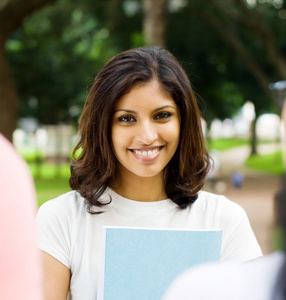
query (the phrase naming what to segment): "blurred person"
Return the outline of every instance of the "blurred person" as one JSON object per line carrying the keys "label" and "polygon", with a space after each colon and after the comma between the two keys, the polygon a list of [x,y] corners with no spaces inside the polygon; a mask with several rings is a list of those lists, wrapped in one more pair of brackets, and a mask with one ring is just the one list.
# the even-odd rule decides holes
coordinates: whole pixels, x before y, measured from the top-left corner
{"label": "blurred person", "polygon": [[[241,264],[233,263],[225,263],[221,264],[215,263],[206,264],[189,269],[181,275],[172,283],[162,300],[186,300],[195,299],[206,300],[211,299],[230,300],[286,300],[286,202],[286,175],[284,174],[281,182],[281,186],[275,197],[276,224],[282,229],[282,249],[273,253],[246,263]],[[284,133],[286,128],[286,108],[285,104],[286,86],[286,81],[275,83],[269,86],[275,91],[276,97],[280,104],[284,104],[282,111],[282,120],[284,127]],[[284,156],[286,156],[286,152],[284,147]]]}
{"label": "blurred person", "polygon": [[234,172],[231,177],[232,186],[237,189],[240,189],[242,186],[244,182],[244,176],[242,172],[237,170],[237,171]]}
{"label": "blurred person", "polygon": [[84,106],[79,122],[79,140],[74,151],[75,157],[71,164],[71,173],[70,184],[72,191],[42,205],[37,218],[40,235],[40,247],[43,251],[45,275],[45,289],[46,299],[53,300],[74,299],[72,300],[96,299],[102,244],[102,225],[120,226],[160,228],[223,229],[221,260],[247,261],[263,255],[254,235],[245,212],[240,206],[221,196],[201,191],[207,177],[210,167],[209,156],[206,150],[201,125],[201,118],[196,99],[188,78],[177,59],[169,51],[156,47],[145,47],[126,51],[117,55],[105,64],[95,79]]}
{"label": "blurred person", "polygon": [[36,210],[36,200],[33,182],[26,164],[16,151],[12,145],[0,133],[0,190],[1,194],[0,203],[0,299],[7,300],[39,300],[43,299],[42,281],[42,273],[40,257],[40,252],[37,247],[35,222]]}

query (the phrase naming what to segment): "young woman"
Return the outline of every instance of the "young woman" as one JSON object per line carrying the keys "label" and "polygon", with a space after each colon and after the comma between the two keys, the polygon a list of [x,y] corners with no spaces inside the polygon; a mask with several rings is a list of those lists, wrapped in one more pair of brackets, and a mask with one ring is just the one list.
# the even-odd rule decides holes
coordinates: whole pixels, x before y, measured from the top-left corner
{"label": "young woman", "polygon": [[209,156],[205,148],[201,125],[201,118],[195,96],[187,76],[178,62],[170,52],[156,47],[129,50],[116,56],[106,63],[95,79],[88,96],[79,123],[79,140],[74,153],[81,153],[71,164],[70,192],[44,204],[40,209],[38,215],[38,223],[40,235],[40,247],[44,252],[45,286],[46,299],[66,300],[68,293],[74,300],[95,299],[100,261],[101,239],[101,230],[103,225],[147,227],[205,229],[222,228],[223,234],[221,260],[231,260],[246,261],[260,256],[261,252],[243,208],[223,197],[201,191],[209,171]]}

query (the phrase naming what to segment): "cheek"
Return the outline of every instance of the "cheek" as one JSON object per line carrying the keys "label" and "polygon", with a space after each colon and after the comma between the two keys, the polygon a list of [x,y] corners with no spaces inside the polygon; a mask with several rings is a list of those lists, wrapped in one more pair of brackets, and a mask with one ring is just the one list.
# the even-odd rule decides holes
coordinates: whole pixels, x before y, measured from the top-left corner
{"label": "cheek", "polygon": [[178,144],[180,136],[180,125],[177,123],[171,123],[167,129],[166,127],[162,134],[164,135],[166,141],[170,143]]}
{"label": "cheek", "polygon": [[129,146],[130,142],[130,138],[128,133],[123,129],[117,126],[114,126],[112,129],[111,135],[112,141],[113,151],[114,149],[115,154],[119,152],[117,151],[122,151],[122,149],[126,149]]}

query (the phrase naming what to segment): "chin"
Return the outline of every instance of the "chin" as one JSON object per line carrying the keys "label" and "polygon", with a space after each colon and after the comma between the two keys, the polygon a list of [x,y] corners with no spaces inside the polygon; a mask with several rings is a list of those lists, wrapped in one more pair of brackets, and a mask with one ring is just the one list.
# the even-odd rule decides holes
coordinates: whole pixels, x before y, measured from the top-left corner
{"label": "chin", "polygon": [[141,172],[143,173],[135,173],[134,175],[138,176],[136,177],[147,178],[153,178],[158,176],[160,174],[156,173],[155,174],[153,173],[149,173],[143,172],[145,173]]}
{"label": "chin", "polygon": [[157,177],[162,175],[162,171],[155,172],[153,171],[154,172],[150,171],[146,171],[138,172],[138,169],[136,173],[135,171],[133,174],[138,177],[145,178],[152,178]]}

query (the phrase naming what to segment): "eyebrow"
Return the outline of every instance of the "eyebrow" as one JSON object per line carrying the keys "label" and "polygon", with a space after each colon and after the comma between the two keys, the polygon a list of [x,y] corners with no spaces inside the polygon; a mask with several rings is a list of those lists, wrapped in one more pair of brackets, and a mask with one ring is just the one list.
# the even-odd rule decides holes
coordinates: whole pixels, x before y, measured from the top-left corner
{"label": "eyebrow", "polygon": [[[166,108],[171,108],[175,110],[177,109],[173,106],[171,105],[166,105],[161,107],[160,107],[153,110],[152,112],[156,112]],[[136,111],[134,111],[126,109],[118,109],[113,112],[115,113],[121,111],[129,113],[133,113],[136,114]]]}

